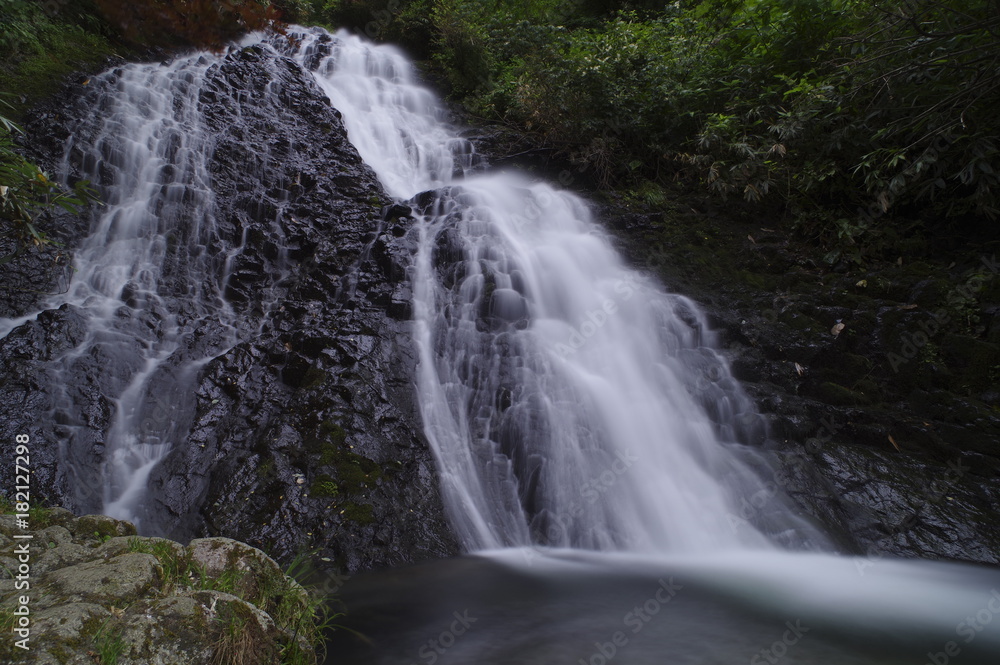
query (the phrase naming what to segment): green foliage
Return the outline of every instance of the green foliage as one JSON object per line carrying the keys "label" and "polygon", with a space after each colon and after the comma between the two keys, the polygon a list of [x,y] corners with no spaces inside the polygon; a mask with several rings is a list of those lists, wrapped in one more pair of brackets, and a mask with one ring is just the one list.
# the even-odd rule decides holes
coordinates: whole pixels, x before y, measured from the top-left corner
{"label": "green foliage", "polygon": [[[128,540],[128,551],[152,554],[159,562],[163,580],[164,593],[173,593],[184,590],[214,590],[234,595],[267,613],[288,638],[280,645],[281,653],[277,661],[282,665],[316,665],[311,652],[304,650],[299,642],[299,637],[318,651],[322,649],[325,632],[333,626],[333,621],[341,615],[333,613],[328,604],[328,598],[308,582],[317,576],[306,553],[296,556],[281,575],[256,575],[232,568],[215,577],[210,577],[202,566],[196,563],[187,550],[168,540],[133,537]],[[262,644],[255,619],[234,609],[219,617],[220,636],[215,649],[215,663],[238,663],[249,646]]]}
{"label": "green foliage", "polygon": [[[27,514],[27,520],[32,529],[43,529],[54,524],[52,509],[36,502],[30,502]],[[0,495],[0,514],[17,514],[14,502],[5,496]]]}
{"label": "green foliage", "polygon": [[786,212],[806,233],[861,262],[900,235],[887,229],[898,215],[922,219],[930,226],[980,226],[998,215],[1000,108],[1000,8],[999,0],[916,0],[891,6],[872,0],[695,0],[671,4],[606,0],[513,2],[509,0],[437,0],[432,7],[434,59],[445,70],[454,95],[479,116],[523,127],[594,175],[597,183],[633,191],[679,180],[723,198],[736,197]]}
{"label": "green foliage", "polygon": [[324,474],[319,474],[314,481],[310,489],[310,496],[318,498],[323,497],[334,497],[339,495],[339,487],[331,476]]}
{"label": "green foliage", "polygon": [[10,261],[28,245],[41,245],[51,242],[38,223],[57,206],[74,214],[88,203],[96,199],[87,181],[77,182],[71,191],[67,191],[36,165],[14,151],[12,133],[21,131],[19,127],[0,115],[0,233],[15,238],[18,248],[14,253],[0,258],[0,264]]}
{"label": "green foliage", "polygon": [[115,630],[110,626],[111,618],[109,618],[101,625],[99,629],[93,637],[94,650],[96,654],[96,659],[99,665],[117,665],[119,659],[125,652],[127,645],[122,638],[120,630]]}
{"label": "green foliage", "polygon": [[5,53],[0,63],[0,91],[15,95],[18,102],[12,112],[18,118],[32,103],[47,95],[54,93],[64,78],[75,71],[96,67],[115,51],[113,31],[94,13],[91,4],[85,0],[69,0],[59,3],[46,3],[29,0],[0,0],[0,52]]}

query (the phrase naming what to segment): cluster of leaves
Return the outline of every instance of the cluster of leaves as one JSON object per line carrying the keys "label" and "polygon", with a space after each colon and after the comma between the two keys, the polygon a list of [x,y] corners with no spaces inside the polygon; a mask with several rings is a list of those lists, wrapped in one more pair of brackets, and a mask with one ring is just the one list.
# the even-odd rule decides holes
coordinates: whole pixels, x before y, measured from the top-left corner
{"label": "cluster of leaves", "polygon": [[16,248],[14,252],[0,258],[0,264],[7,263],[27,247],[43,245],[51,241],[41,229],[40,220],[57,207],[74,213],[95,199],[94,192],[86,181],[78,181],[71,190],[67,190],[54,181],[35,164],[14,151],[12,135],[22,129],[6,118],[0,115],[0,234],[14,238]]}
{"label": "cluster of leaves", "polygon": [[[721,197],[738,197],[790,213],[806,231],[826,241],[853,243],[859,237],[875,238],[893,214],[923,217],[933,223],[947,220],[969,229],[994,219],[1000,210],[997,184],[1000,92],[1000,0],[911,0],[892,4],[877,0],[684,0],[674,3],[604,0],[417,0],[395,3],[400,16],[414,6],[431,25],[434,58],[445,70],[454,94],[475,114],[530,129],[541,141],[575,158],[604,184],[637,189],[678,180],[696,184]],[[362,14],[385,0],[340,1]]]}

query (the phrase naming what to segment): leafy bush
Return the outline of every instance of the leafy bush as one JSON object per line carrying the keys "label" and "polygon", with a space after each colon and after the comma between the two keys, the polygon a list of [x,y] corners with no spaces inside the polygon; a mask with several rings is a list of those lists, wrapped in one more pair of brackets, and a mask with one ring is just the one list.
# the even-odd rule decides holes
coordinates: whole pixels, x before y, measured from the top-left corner
{"label": "leafy bush", "polygon": [[797,221],[805,232],[835,244],[890,237],[880,231],[895,213],[973,228],[997,216],[1000,118],[994,111],[1000,104],[1000,2],[996,0],[914,0],[890,6],[876,0],[694,0],[670,4],[638,2],[541,0],[524,4],[503,0],[438,0],[433,6],[434,58],[447,72],[455,97],[481,117],[519,125],[595,173],[599,183],[634,189],[678,180],[702,187],[713,194],[781,208]]}
{"label": "leafy bush", "polygon": [[54,92],[64,77],[75,71],[94,67],[113,52],[113,31],[94,14],[90,5],[84,0],[71,0],[48,2],[36,2],[32,0],[0,0],[0,50],[5,56],[0,62],[0,91],[16,95],[10,114],[18,119],[34,101]]}
{"label": "leafy bush", "polygon": [[39,221],[56,206],[74,213],[89,202],[95,199],[93,192],[86,181],[77,182],[72,191],[66,191],[36,165],[13,150],[12,133],[21,131],[19,127],[4,117],[0,115],[0,233],[15,238],[17,247],[16,252],[0,258],[0,264],[10,261],[27,246],[44,244],[50,242],[40,225]]}

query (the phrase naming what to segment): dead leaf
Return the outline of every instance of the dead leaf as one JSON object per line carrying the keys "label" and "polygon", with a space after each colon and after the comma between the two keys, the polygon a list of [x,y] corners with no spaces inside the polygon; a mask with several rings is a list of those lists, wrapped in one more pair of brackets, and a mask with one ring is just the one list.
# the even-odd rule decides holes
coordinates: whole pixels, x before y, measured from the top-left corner
{"label": "dead leaf", "polygon": [[803,375],[805,371],[805,368],[798,363],[796,362],[794,366],[799,376]]}
{"label": "dead leaf", "polygon": [[857,287],[864,288],[868,286],[867,280],[863,279],[858,281],[855,285]]}
{"label": "dead leaf", "polygon": [[838,323],[834,325],[830,331],[832,335],[836,337],[845,329],[846,325],[843,323],[838,322]]}
{"label": "dead leaf", "polygon": [[759,229],[763,232],[771,233],[775,233],[776,232],[775,230],[763,227],[762,227]]}
{"label": "dead leaf", "polygon": [[903,258],[901,257],[900,256],[897,260],[897,264],[898,266],[902,266],[903,264]]}
{"label": "dead leaf", "polygon": [[906,304],[908,305],[903,305],[899,306],[900,311],[901,310],[912,310],[917,308],[919,306],[916,304]]}
{"label": "dead leaf", "polygon": [[888,435],[888,438],[891,444],[895,447],[897,451],[901,452],[900,448],[891,435]]}
{"label": "dead leaf", "polygon": [[748,234],[747,238],[754,244],[756,244],[756,242],[752,236]]}

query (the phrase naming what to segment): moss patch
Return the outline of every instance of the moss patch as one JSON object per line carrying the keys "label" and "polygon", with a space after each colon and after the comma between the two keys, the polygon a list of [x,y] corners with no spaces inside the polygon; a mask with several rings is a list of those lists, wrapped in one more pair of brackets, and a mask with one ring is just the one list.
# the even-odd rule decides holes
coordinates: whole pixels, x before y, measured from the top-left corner
{"label": "moss patch", "polygon": [[374,523],[373,508],[372,504],[364,504],[348,503],[342,507],[341,514],[344,519],[365,525]]}
{"label": "moss patch", "polygon": [[870,404],[872,400],[863,393],[853,390],[832,382],[825,382],[816,387],[815,393],[816,397],[827,403],[835,405],[842,406],[865,404]]}
{"label": "moss patch", "polygon": [[334,497],[339,495],[339,487],[331,476],[324,474],[320,474],[316,478],[310,488],[310,496],[315,498],[326,497]]}

